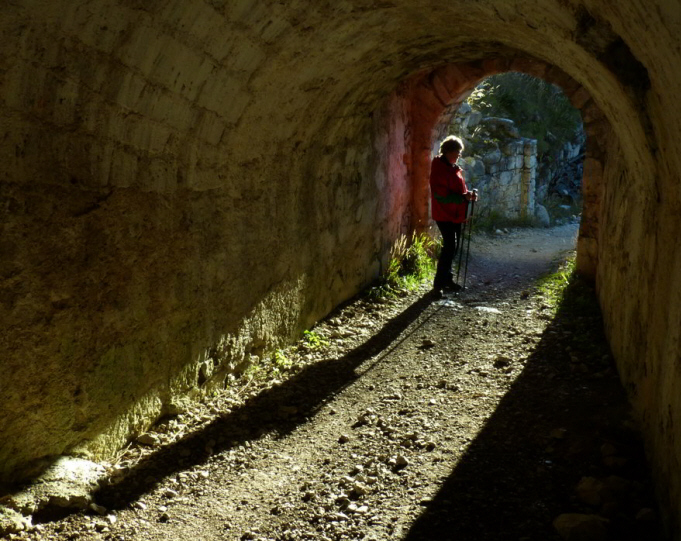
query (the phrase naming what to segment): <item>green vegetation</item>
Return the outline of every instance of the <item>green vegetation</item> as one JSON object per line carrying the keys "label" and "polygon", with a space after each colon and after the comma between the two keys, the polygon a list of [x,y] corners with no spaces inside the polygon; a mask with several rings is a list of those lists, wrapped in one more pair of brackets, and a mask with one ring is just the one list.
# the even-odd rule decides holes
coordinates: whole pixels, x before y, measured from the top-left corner
{"label": "green vegetation", "polygon": [[295,344],[283,349],[277,349],[268,353],[261,357],[256,356],[252,356],[241,373],[241,377],[249,381],[254,380],[263,380],[276,378],[287,372],[295,370],[299,367],[301,360],[301,354],[309,353],[311,351],[321,350],[329,345],[328,340],[316,332],[311,330],[305,330],[300,340]]}
{"label": "green vegetation", "polygon": [[467,100],[473,109],[481,112],[486,116],[501,117],[513,120],[521,135],[525,137],[537,140],[539,158],[553,150],[562,148],[565,143],[573,140],[575,135],[582,127],[581,115],[571,104],[560,88],[535,77],[521,73],[511,72],[488,77],[478,86]]}
{"label": "green vegetation", "polygon": [[561,262],[557,270],[545,276],[538,281],[537,286],[538,291],[541,295],[546,303],[555,313],[563,300],[565,292],[567,287],[575,277],[575,269],[576,255],[573,251],[567,259]]}
{"label": "green vegetation", "polygon": [[406,234],[400,237],[391,251],[391,257],[387,272],[382,276],[378,285],[370,289],[369,297],[379,300],[385,298],[392,298],[398,295],[417,289],[425,280],[434,277],[437,256],[441,245],[439,241],[434,240],[427,234],[418,235],[413,233],[410,243]]}
{"label": "green vegetation", "polygon": [[280,370],[287,370],[292,367],[293,363],[286,355],[283,350],[277,350],[271,354],[270,359],[275,369]]}
{"label": "green vegetation", "polygon": [[567,258],[560,262],[556,271],[549,274],[540,279],[537,284],[538,291],[554,314],[558,313],[578,320],[583,316],[601,313],[593,289],[590,284],[576,273],[576,252],[571,252]]}
{"label": "green vegetation", "polygon": [[302,345],[306,348],[312,350],[320,349],[329,345],[327,340],[313,331],[306,330],[303,334]]}

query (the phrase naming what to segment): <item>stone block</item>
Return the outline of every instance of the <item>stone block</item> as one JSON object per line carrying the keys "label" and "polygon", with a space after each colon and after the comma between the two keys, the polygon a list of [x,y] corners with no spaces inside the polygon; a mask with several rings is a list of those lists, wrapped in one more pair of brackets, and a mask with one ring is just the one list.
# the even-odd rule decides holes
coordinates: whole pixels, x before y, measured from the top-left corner
{"label": "stone block", "polygon": [[497,148],[492,151],[486,154],[482,158],[484,163],[488,166],[490,166],[494,164],[498,164],[501,160],[502,156],[501,149]]}
{"label": "stone block", "polygon": [[457,110],[457,115],[465,115],[466,119],[467,118],[473,113],[472,107],[466,102],[462,102],[464,103],[461,103]]}
{"label": "stone block", "polygon": [[159,154],[163,152],[173,132],[173,130],[163,124],[152,122],[132,116],[123,118],[123,131],[119,136],[118,140],[129,146],[154,154]]}
{"label": "stone block", "polygon": [[0,536],[9,538],[10,534],[17,534],[32,527],[32,520],[30,516],[26,517],[14,510],[4,506],[0,505]]}
{"label": "stone block", "polygon": [[230,50],[223,55],[217,57],[221,60],[221,64],[231,71],[241,71],[251,73],[255,71],[266,59],[266,53],[262,46],[245,37],[233,41]]}
{"label": "stone block", "polygon": [[601,162],[593,158],[585,158],[583,166],[583,171],[582,192],[584,197],[599,196],[602,190],[603,180],[603,166]]}
{"label": "stone block", "polygon": [[131,70],[121,70],[116,73],[117,77],[104,90],[104,95],[107,100],[133,111],[138,110],[142,94],[144,93],[148,83],[143,77]]}
{"label": "stone block", "polygon": [[138,20],[138,15],[132,10],[121,6],[117,9],[89,9],[84,6],[78,6],[68,11],[70,16],[61,18],[62,30],[66,35],[77,36],[78,41],[95,51],[110,53],[114,52],[120,45],[120,36],[130,31],[132,21]]}
{"label": "stone block", "polygon": [[467,126],[470,130],[471,129],[479,125],[479,124],[482,119],[482,113],[479,111],[473,111],[468,117],[468,122]]}
{"label": "stone block", "polygon": [[164,52],[172,43],[172,38],[159,29],[147,24],[138,24],[133,27],[126,37],[126,41],[114,51],[118,58],[122,62],[127,66],[139,71],[144,74],[150,73],[153,69],[155,63],[159,57],[163,56]]}
{"label": "stone block", "polygon": [[584,124],[589,124],[593,122],[598,121],[604,118],[605,116],[596,103],[592,101],[590,101],[581,109],[582,117]]}
{"label": "stone block", "polygon": [[546,208],[542,205],[537,204],[535,207],[535,216],[540,225],[544,227],[549,227],[551,222],[550,221],[550,217],[548,212]]}
{"label": "stone block", "polygon": [[445,84],[439,76],[436,75],[431,77],[430,81],[434,92],[438,99],[445,105],[449,105],[454,97],[449,92]]}
{"label": "stone block", "polygon": [[569,95],[577,90],[580,85],[562,69],[552,64],[547,70],[544,77],[546,81],[561,87],[566,95]]}
{"label": "stone block", "polygon": [[571,513],[561,515],[554,520],[553,524],[556,531],[565,541],[607,541],[608,537],[608,533],[607,526],[610,521],[597,515]]}
{"label": "stone block", "polygon": [[245,89],[243,83],[236,77],[224,71],[216,74],[207,81],[201,94],[197,100],[197,104],[218,114],[223,119],[226,124],[234,124],[238,120],[250,101],[251,98]]}
{"label": "stone block", "polygon": [[582,109],[591,98],[589,92],[583,87],[581,86],[568,96],[571,103],[576,109]]}
{"label": "stone block", "polygon": [[203,140],[213,145],[219,144],[226,129],[226,125],[218,115],[207,110],[202,116],[200,121],[198,124],[198,137]]}
{"label": "stone block", "polygon": [[501,146],[501,150],[505,157],[506,156],[511,156],[516,154],[517,152],[516,144],[513,142],[506,142]]}
{"label": "stone block", "polygon": [[587,141],[593,141],[594,146],[597,148],[602,149],[606,144],[612,131],[610,125],[605,118],[600,120],[596,120],[584,125],[584,128],[587,135]]}
{"label": "stone block", "polygon": [[224,18],[218,15],[213,7],[206,3],[198,2],[187,3],[181,2],[168,2],[161,4],[157,18],[170,27],[181,29],[183,35],[188,35],[192,37],[192,41],[197,41],[204,46],[198,49],[211,53],[214,58],[220,58],[222,50],[218,43],[226,44],[225,37],[234,31],[225,22]]}
{"label": "stone block", "polygon": [[533,139],[523,139],[523,152],[525,156],[536,155],[537,151],[537,141]]}
{"label": "stone block", "polygon": [[165,38],[164,43],[164,49],[154,61],[148,72],[148,80],[155,84],[165,87],[175,93],[183,95],[191,100],[195,98],[205,80],[211,75],[215,68],[215,64],[205,56],[170,38]]}
{"label": "stone block", "polygon": [[508,170],[506,171],[502,171],[498,176],[500,184],[508,186],[509,185],[513,182],[514,178],[513,172]]}
{"label": "stone block", "polygon": [[450,64],[435,71],[442,80],[451,96],[459,96],[466,86],[468,82],[466,77],[456,65]]}
{"label": "stone block", "polygon": [[539,78],[544,78],[547,67],[545,63],[533,58],[523,57],[516,57],[511,62],[509,69],[509,71],[517,71],[529,74]]}
{"label": "stone block", "polygon": [[483,61],[483,68],[488,76],[491,75],[508,71],[511,63],[510,59],[504,58],[488,58]]}

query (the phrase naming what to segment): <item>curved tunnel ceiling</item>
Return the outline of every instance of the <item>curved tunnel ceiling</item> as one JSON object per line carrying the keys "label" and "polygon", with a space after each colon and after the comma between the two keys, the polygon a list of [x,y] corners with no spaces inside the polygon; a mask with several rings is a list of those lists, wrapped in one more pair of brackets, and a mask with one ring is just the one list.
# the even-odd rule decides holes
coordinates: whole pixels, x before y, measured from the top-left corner
{"label": "curved tunnel ceiling", "polygon": [[[290,337],[368,283],[381,270],[382,260],[403,226],[399,215],[408,203],[408,181],[396,187],[400,200],[373,205],[393,184],[375,177],[374,116],[401,87],[440,69],[466,64],[471,86],[507,59],[534,58],[580,83],[607,118],[617,137],[609,177],[619,183],[609,196],[607,246],[601,250],[615,269],[601,283],[612,335],[625,359],[632,328],[647,329],[639,298],[616,299],[623,284],[643,282],[656,258],[672,269],[661,235],[643,251],[646,232],[661,224],[673,233],[677,218],[664,207],[656,214],[645,211],[657,203],[644,198],[652,182],[677,202],[679,154],[674,152],[676,102],[680,91],[675,70],[659,59],[678,56],[672,22],[676,12],[665,4],[647,13],[642,2],[443,0],[266,1],[262,0],[15,0],[1,7],[0,71],[5,167],[1,186],[15,206],[3,241],[12,249],[8,287],[11,303],[3,369],[28,387],[12,390],[17,415],[0,417],[0,432],[18,446],[1,450],[5,474],[19,461],[62,452],[86,440],[103,455],[159,413],[175,375],[187,378],[176,385],[185,391],[202,353],[229,334],[235,355],[245,355],[278,337]],[[103,398],[97,392],[127,365],[138,371],[121,389],[111,386]],[[280,254],[272,272],[259,274],[262,252]],[[660,142],[666,176],[656,175],[654,141]],[[616,223],[622,209],[643,209],[623,226]],[[663,299],[675,275],[669,272],[654,294]],[[132,411],[158,389],[139,417]],[[51,423],[39,435],[34,418]],[[276,233],[258,227],[272,218]],[[668,320],[650,308],[650,319]],[[645,116],[655,116],[658,125],[650,126]],[[308,194],[319,180],[320,193]],[[112,438],[96,440],[107,429]],[[79,337],[64,345],[60,337]],[[61,416],[49,415],[56,403]],[[648,28],[638,28],[645,14]]]}
{"label": "curved tunnel ceiling", "polygon": [[[159,100],[172,107],[186,107],[193,121],[177,120],[179,131],[200,132],[204,118],[191,107],[216,115],[226,128],[238,124],[242,129],[230,131],[235,138],[260,138],[259,133],[270,131],[298,141],[308,141],[336,122],[362,122],[399,83],[413,73],[453,62],[466,62],[523,52],[564,70],[589,90],[608,117],[628,125],[621,135],[625,138],[637,116],[632,103],[607,99],[622,92],[621,82],[590,53],[595,49],[605,49],[617,38],[607,23],[599,23],[581,7],[555,3],[531,6],[514,2],[503,8],[488,2],[464,2],[449,6],[439,1],[345,2],[333,4],[258,2],[155,2],[101,0],[93,2],[34,2],[29,8],[16,10],[6,23],[26,35],[18,55],[37,58],[48,67],[59,67],[74,46],[58,34],[71,31],[81,39],[81,73],[62,72],[64,79],[84,82],[95,93],[103,89],[108,98],[137,113],[164,119]],[[135,95],[135,72],[158,84],[151,99]],[[55,52],[54,41],[62,39],[65,53]],[[226,147],[234,144],[229,131],[221,141]],[[240,145],[244,160],[248,160],[249,149]],[[256,158],[261,149],[253,148],[251,157]]]}

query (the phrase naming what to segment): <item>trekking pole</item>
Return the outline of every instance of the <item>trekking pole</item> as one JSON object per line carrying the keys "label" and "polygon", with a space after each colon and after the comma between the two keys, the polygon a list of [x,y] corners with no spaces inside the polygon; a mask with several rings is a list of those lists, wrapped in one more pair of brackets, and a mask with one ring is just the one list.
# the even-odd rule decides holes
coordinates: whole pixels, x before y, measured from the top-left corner
{"label": "trekking pole", "polygon": [[[472,224],[475,202],[474,198],[471,202],[471,210],[469,218],[470,223],[469,226],[469,232],[467,250],[464,271],[464,276],[463,285],[462,289],[465,289],[466,283],[468,263],[469,259],[470,251],[470,246],[472,231]],[[474,192],[478,192],[475,189]]]}
{"label": "trekking pole", "polygon": [[459,277],[462,264],[463,243],[462,239],[464,238],[465,230],[465,221],[464,221],[460,232],[457,236],[457,250],[459,251],[459,255],[457,267],[457,271],[456,282],[459,283]]}

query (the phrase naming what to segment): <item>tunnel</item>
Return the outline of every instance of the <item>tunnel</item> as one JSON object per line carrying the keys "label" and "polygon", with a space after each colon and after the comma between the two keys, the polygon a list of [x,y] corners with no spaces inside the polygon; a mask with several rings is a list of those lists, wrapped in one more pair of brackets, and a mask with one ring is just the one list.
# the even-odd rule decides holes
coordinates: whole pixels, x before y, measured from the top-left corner
{"label": "tunnel", "polygon": [[677,532],[681,508],[681,439],[674,424],[681,421],[681,279],[680,236],[681,122],[677,101],[681,88],[681,6],[670,0],[611,3],[597,0],[483,1],[344,0],[337,2],[226,0],[14,0],[1,7],[0,104],[2,135],[0,270],[1,351],[0,481],[27,480],[63,453],[105,461],[164,414],[216,387],[252,358],[288,342],[373,281],[386,268],[391,248],[400,235],[428,228],[428,171],[434,126],[486,76],[518,70],[560,85],[583,117],[588,143],[583,182],[584,210],[578,243],[578,270],[594,280],[611,348],[643,433],[668,527]]}

